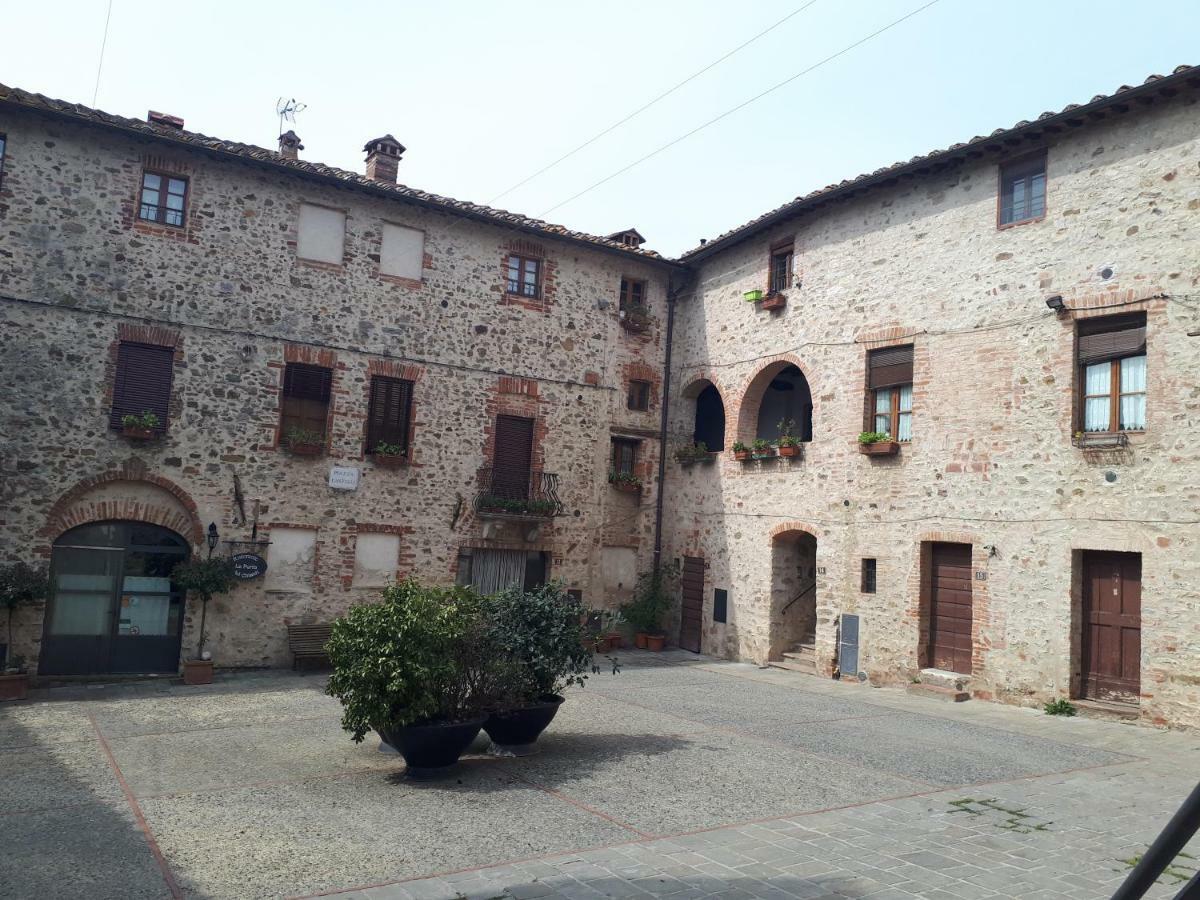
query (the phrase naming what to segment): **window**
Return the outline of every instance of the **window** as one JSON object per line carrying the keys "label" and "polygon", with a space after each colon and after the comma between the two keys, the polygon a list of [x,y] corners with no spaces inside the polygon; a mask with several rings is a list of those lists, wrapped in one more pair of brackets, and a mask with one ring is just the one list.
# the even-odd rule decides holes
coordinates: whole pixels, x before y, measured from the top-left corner
{"label": "window", "polygon": [[713,616],[714,623],[727,623],[727,609],[728,593],[726,589],[714,589]]}
{"label": "window", "polygon": [[770,257],[769,292],[774,293],[785,291],[792,286],[792,278],[794,245],[790,243],[785,246],[780,246],[772,249]]}
{"label": "window", "polygon": [[418,281],[422,279],[424,254],[424,232],[419,230],[385,222],[382,227],[380,266],[380,273]]}
{"label": "window", "polygon": [[285,440],[290,432],[298,431],[317,436],[323,442],[326,432],[330,397],[332,374],[330,369],[309,364],[291,363],[286,366],[281,404],[280,431]]}
{"label": "window", "polygon": [[1046,175],[1046,154],[1041,154],[1001,165],[1000,170],[1000,225],[1009,225],[1041,218],[1045,213]]}
{"label": "window", "polygon": [[1081,384],[1080,425],[1083,432],[1143,431],[1146,423],[1146,313],[1135,313],[1129,315],[1111,316],[1080,321],[1078,326],[1077,355]]}
{"label": "window", "polygon": [[638,380],[630,380],[627,398],[627,409],[637,411],[647,411],[649,407],[650,392],[651,386],[649,382]]}
{"label": "window", "polygon": [[0,132],[0,187],[3,187],[3,175],[5,155],[6,145],[6,136]]}
{"label": "window", "polygon": [[620,287],[619,310],[624,311],[632,309],[645,309],[646,281],[622,277]]}
{"label": "window", "polygon": [[614,438],[611,442],[610,469],[613,474],[633,474],[636,460],[637,441],[626,439]]}
{"label": "window", "polygon": [[184,178],[149,172],[145,172],[143,176],[139,214],[140,219],[176,227],[184,226],[188,181]]}
{"label": "window", "polygon": [[861,592],[872,594],[876,593],[876,584],[877,562],[876,558],[861,558]]}
{"label": "window", "polygon": [[869,388],[871,393],[871,413],[867,430],[889,434],[896,441],[910,441],[912,434],[911,418],[912,414],[913,346],[881,348],[870,352],[868,367]]}
{"label": "window", "polygon": [[495,422],[491,488],[490,494],[501,498],[526,500],[530,498],[533,451],[534,419],[507,415],[498,415]]}
{"label": "window", "polygon": [[297,227],[297,238],[296,253],[299,258],[313,261],[339,265],[343,262],[346,217],[344,211],[303,203],[300,206]]}
{"label": "window", "polygon": [[110,428],[122,429],[122,418],[127,415],[141,416],[150,411],[157,417],[159,424],[154,430],[160,434],[166,432],[169,410],[169,403],[173,377],[174,348],[131,342],[120,342],[113,387],[113,397],[110,415]]}
{"label": "window", "polygon": [[533,298],[540,297],[541,260],[511,254],[508,258],[507,271],[507,294]]}
{"label": "window", "polygon": [[412,381],[375,375],[371,380],[367,422],[366,453],[374,453],[380,444],[386,444],[401,448],[404,455],[409,453],[409,427],[411,419]]}

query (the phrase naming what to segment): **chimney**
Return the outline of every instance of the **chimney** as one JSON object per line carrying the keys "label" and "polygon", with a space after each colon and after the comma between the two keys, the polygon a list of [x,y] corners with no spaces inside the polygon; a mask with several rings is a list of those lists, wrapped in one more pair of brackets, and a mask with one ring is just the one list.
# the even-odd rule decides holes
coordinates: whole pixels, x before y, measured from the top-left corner
{"label": "chimney", "polygon": [[147,123],[168,127],[179,130],[184,129],[184,119],[179,117],[151,110],[147,114]]}
{"label": "chimney", "polygon": [[364,146],[364,150],[367,154],[366,165],[366,177],[372,180],[393,184],[397,182],[398,163],[406,148],[397,141],[391,134],[371,140]]}
{"label": "chimney", "polygon": [[279,152],[281,156],[288,159],[297,160],[299,151],[305,149],[300,139],[293,130],[290,130],[279,136]]}

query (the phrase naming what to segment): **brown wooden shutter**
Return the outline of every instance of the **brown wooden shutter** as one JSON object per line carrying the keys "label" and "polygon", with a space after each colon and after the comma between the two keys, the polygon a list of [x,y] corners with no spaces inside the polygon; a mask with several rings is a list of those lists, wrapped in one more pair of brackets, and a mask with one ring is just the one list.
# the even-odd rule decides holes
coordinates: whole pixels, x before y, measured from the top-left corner
{"label": "brown wooden shutter", "polygon": [[408,450],[409,427],[412,391],[412,382],[394,378],[377,376],[372,378],[368,413],[367,436],[367,452],[372,454],[378,444],[383,443],[398,445]]}
{"label": "brown wooden shutter", "polygon": [[501,415],[496,418],[494,441],[492,491],[496,495],[513,499],[528,499],[531,473],[534,419]]}
{"label": "brown wooden shutter", "polygon": [[1080,322],[1078,328],[1078,364],[1083,365],[1145,353],[1146,335],[1146,313],[1133,314],[1099,318]]}
{"label": "brown wooden shutter", "polygon": [[122,427],[121,418],[126,415],[141,415],[148,411],[153,412],[159,419],[158,433],[165,432],[168,420],[170,395],[173,375],[174,348],[123,341],[119,346],[113,390],[113,402],[110,417],[110,426],[118,429]]}
{"label": "brown wooden shutter", "polygon": [[298,428],[324,435],[326,431],[332,376],[331,370],[323,367],[299,363],[289,363],[285,369],[283,394],[281,406],[281,428],[285,436],[289,429]]}
{"label": "brown wooden shutter", "polygon": [[883,388],[900,385],[911,384],[913,380],[913,346],[891,347],[871,351],[869,355],[869,385],[871,389]]}

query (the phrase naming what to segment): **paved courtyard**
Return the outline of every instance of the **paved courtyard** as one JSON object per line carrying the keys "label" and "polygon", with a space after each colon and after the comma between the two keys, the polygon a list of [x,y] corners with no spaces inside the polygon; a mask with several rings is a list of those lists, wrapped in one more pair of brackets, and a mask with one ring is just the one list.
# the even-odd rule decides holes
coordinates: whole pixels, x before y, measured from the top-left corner
{"label": "paved courtyard", "polygon": [[[535,756],[514,759],[473,752],[452,779],[416,783],[399,776],[403,764],[372,741],[355,746],[338,726],[339,706],[321,693],[325,676],[262,673],[227,676],[202,689],[160,682],[35,691],[35,702],[0,705],[0,897],[239,898],[329,895],[358,898],[634,897],[819,898],[1106,898],[1192,787],[1200,770],[1200,737],[1096,720],[1048,718],[1039,712],[973,701],[955,707],[882,689],[676,654],[625,653],[625,670],[572,692]],[[1185,855],[1152,896],[1170,898],[1198,863]]]}

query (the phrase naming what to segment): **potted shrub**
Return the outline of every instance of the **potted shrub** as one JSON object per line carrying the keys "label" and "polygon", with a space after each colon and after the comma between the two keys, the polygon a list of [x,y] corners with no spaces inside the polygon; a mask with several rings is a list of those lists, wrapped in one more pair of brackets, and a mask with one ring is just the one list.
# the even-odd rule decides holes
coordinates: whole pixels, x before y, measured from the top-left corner
{"label": "potted shrub", "polygon": [[743,296],[745,301],[753,303],[761,301],[763,298],[763,291],[759,289],[744,292]]}
{"label": "potted shrub", "polygon": [[779,457],[794,457],[799,455],[800,451],[799,440],[794,435],[795,421],[789,418],[784,418],[778,424],[780,436],[777,443]]}
{"label": "potted shrub", "polygon": [[755,459],[763,459],[773,457],[773,448],[768,440],[761,438],[757,438],[752,442],[751,449],[751,456]]}
{"label": "potted shrub", "polygon": [[376,465],[384,467],[394,468],[406,465],[408,461],[406,449],[401,445],[384,442],[379,442],[372,451]]}
{"label": "potted shrub", "polygon": [[45,566],[32,566],[23,562],[18,562],[0,566],[0,602],[7,611],[7,640],[3,665],[0,669],[0,700],[21,700],[27,696],[29,677],[24,665],[24,658],[13,653],[13,617],[19,607],[35,603],[46,596],[49,587]]}
{"label": "potted shrub", "polygon": [[325,449],[325,435],[313,430],[292,426],[287,429],[284,436],[284,443],[290,453],[300,456],[314,456],[321,455]]}
{"label": "potted shrub", "polygon": [[628,472],[623,472],[609,471],[608,482],[619,491],[631,493],[640,493],[642,486],[642,482],[640,478],[632,473]]}
{"label": "potted shrub", "polygon": [[231,561],[226,557],[210,557],[206,559],[193,559],[176,566],[171,572],[171,581],[178,587],[196,594],[201,598],[202,610],[198,642],[195,657],[184,661],[183,682],[188,685],[200,685],[213,683],[213,663],[210,652],[205,651],[207,606],[213,595],[229,592],[236,583]]}
{"label": "potted shrub", "polygon": [[152,411],[146,410],[141,414],[129,414],[122,416],[121,421],[123,436],[132,440],[141,441],[152,440],[157,437],[157,430],[161,424],[158,416]]}
{"label": "potted shrub", "polygon": [[333,623],[327,650],[334,669],[326,690],[343,705],[342,726],[357,744],[373,729],[407,761],[406,774],[416,777],[436,775],[454,765],[481,729],[490,711],[503,705],[521,676],[516,667],[497,655],[484,615],[484,598],[466,587],[426,587],[410,579],[385,589],[381,602],[356,606]]}
{"label": "potted shrub", "polygon": [[744,461],[750,458],[750,448],[744,443],[740,441],[736,441],[732,446],[732,448],[735,460]]}
{"label": "potted shrub", "polygon": [[774,292],[767,295],[762,302],[761,309],[772,311],[783,309],[786,304],[786,296],[780,292]]}
{"label": "potted shrub", "polygon": [[674,605],[673,587],[679,573],[678,564],[672,563],[643,573],[638,578],[632,599],[620,608],[625,618],[635,629],[635,643],[637,647],[654,651],[663,649],[666,635],[662,630],[664,621]]}
{"label": "potted shrub", "polygon": [[651,321],[649,311],[645,306],[635,305],[626,308],[620,311],[620,323],[624,329],[633,333],[641,333],[647,331],[650,327]]}
{"label": "potted shrub", "polygon": [[873,456],[886,456],[895,455],[899,449],[899,443],[893,440],[888,432],[862,432],[858,437],[859,451],[866,455]]}

